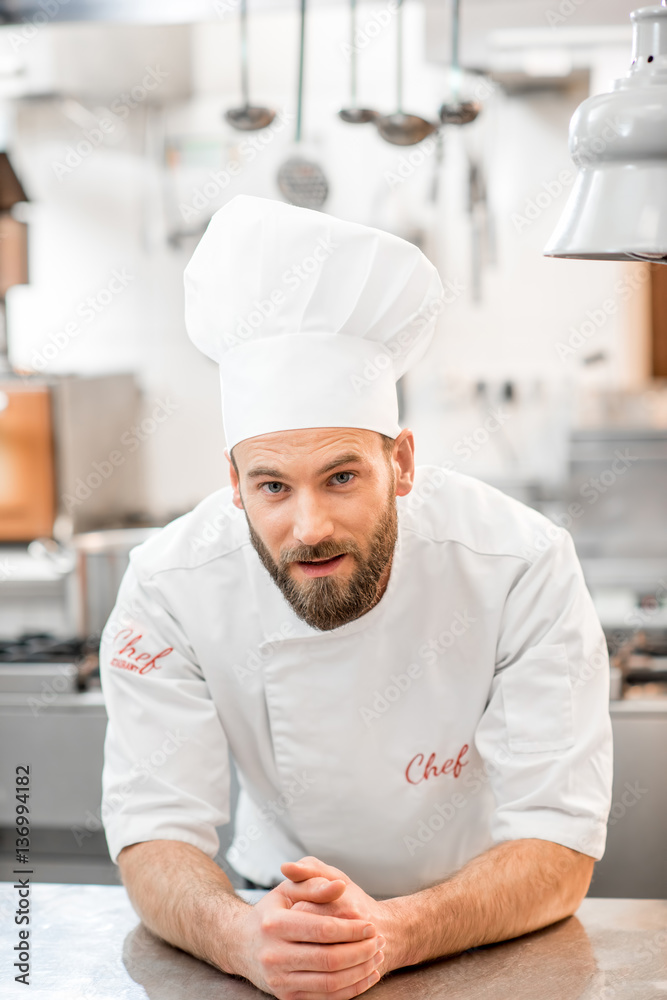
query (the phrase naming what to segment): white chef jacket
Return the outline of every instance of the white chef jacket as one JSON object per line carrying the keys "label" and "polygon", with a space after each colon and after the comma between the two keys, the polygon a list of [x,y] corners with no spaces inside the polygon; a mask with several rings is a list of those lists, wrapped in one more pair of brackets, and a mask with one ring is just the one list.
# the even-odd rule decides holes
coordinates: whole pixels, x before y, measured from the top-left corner
{"label": "white chef jacket", "polygon": [[529,508],[476,479],[432,466],[421,466],[411,495],[398,498],[398,538],[386,592],[369,613],[330,631],[320,632],[298,619],[252,548],[244,513],[232,504],[230,486],[218,491],[134,549],[101,643],[101,673],[109,720],[105,746],[102,815],[113,860],[124,846],[154,839],[181,839],[214,858],[220,846],[216,828],[229,820],[229,750],[237,765],[241,789],[228,861],[241,874],[265,886],[279,883],[282,862],[312,854],[344,871],[367,892],[379,897],[410,893],[441,880],[495,843],[521,838],[547,839],[599,859],[603,853],[611,794],[612,748],[608,701],[609,672],[605,642],[569,534]]}

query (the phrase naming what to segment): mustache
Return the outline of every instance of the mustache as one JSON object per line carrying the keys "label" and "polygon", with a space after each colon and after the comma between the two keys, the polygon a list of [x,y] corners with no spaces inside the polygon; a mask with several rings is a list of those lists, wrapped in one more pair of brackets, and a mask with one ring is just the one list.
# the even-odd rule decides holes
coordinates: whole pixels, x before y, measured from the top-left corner
{"label": "mustache", "polygon": [[336,542],[332,540],[325,540],[314,546],[296,546],[282,553],[280,557],[280,568],[285,569],[293,562],[304,562],[331,559],[338,555],[349,554],[357,558],[361,556],[361,549],[354,541],[344,542]]}

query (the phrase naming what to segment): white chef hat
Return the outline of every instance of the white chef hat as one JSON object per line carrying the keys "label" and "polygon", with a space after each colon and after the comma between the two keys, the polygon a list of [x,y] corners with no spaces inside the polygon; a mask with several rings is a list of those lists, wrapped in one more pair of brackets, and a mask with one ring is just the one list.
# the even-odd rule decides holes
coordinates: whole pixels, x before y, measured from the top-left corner
{"label": "white chef hat", "polygon": [[373,430],[394,438],[399,434],[396,380],[421,358],[429,344],[443,301],[443,288],[436,269],[416,246],[384,231],[349,222],[318,212],[263,198],[241,195],[232,199],[213,216],[185,271],[185,314],[188,336],[201,351],[220,364],[223,416],[228,449],[247,438],[276,431],[315,427],[353,427]]}

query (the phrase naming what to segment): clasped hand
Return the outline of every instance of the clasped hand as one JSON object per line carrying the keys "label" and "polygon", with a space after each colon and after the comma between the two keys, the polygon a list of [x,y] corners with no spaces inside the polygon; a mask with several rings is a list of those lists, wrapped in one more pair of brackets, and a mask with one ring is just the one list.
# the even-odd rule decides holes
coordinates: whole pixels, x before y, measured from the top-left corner
{"label": "clasped hand", "polygon": [[284,864],[281,869],[286,879],[253,907],[248,919],[246,955],[248,964],[244,974],[261,989],[283,1000],[347,1000],[369,990],[389,968],[386,952],[387,940],[383,932],[386,920],[382,904],[373,899],[342,872],[312,857],[307,857],[298,862]]}

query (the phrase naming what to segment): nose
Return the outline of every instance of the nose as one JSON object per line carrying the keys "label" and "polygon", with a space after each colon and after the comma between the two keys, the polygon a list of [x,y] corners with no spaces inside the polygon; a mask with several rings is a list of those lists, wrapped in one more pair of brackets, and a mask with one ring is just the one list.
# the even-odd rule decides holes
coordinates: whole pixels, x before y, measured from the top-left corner
{"label": "nose", "polygon": [[295,510],[293,528],[293,536],[296,542],[303,545],[314,546],[333,535],[334,531],[334,526],[325,504],[318,498],[307,492],[303,492],[298,496]]}

